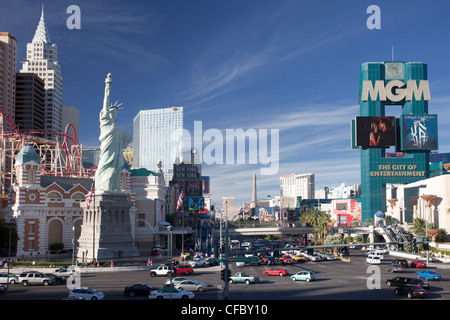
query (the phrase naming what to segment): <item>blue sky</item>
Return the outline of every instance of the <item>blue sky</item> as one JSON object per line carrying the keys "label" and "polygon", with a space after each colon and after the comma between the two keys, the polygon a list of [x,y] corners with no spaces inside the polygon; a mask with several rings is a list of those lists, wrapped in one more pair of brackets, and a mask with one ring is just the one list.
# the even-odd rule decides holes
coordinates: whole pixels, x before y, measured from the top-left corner
{"label": "blue sky", "polygon": [[[412,0],[404,1],[327,0],[317,1],[222,0],[146,1],[89,0],[61,1],[1,0],[0,31],[12,33],[18,40],[18,61],[25,60],[26,43],[31,42],[40,17],[41,5],[45,5],[45,18],[52,41],[57,44],[63,79],[63,105],[72,105],[80,110],[80,142],[85,146],[99,146],[98,116],[103,98],[104,80],[107,73],[113,73],[112,99],[124,103],[119,119],[122,130],[132,133],[132,121],[139,110],[175,106],[184,106],[184,127],[193,132],[194,121],[202,121],[203,129],[279,129],[279,169],[277,174],[263,176],[259,174],[262,164],[247,164],[205,165],[202,173],[211,177],[211,192],[216,203],[224,196],[234,196],[237,204],[250,200],[253,172],[258,175],[258,198],[279,195],[279,176],[292,173],[316,173],[316,188],[360,183],[359,151],[350,148],[350,121],[359,114],[358,96],[359,66],[366,61],[390,61],[394,47],[394,60],[427,62],[431,94],[429,113],[439,113],[439,152],[450,152],[449,133],[450,116],[446,108],[450,101],[450,59],[448,38],[450,2],[442,0],[429,2]],[[67,7],[74,4],[81,8],[81,30],[70,30],[66,27]],[[381,30],[369,30],[366,25],[368,6],[375,4],[381,8]]]}

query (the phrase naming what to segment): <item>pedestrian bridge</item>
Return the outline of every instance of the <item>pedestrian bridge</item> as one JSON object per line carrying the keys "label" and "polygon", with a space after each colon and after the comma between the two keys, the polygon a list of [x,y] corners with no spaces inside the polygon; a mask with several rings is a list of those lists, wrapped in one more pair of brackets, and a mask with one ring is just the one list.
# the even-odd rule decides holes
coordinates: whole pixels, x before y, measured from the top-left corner
{"label": "pedestrian bridge", "polygon": [[[299,234],[308,234],[313,232],[313,227],[252,227],[228,227],[228,236],[243,235],[249,236],[254,235],[276,235]],[[350,233],[369,234],[379,230],[373,230],[376,228],[370,227],[336,227],[331,229],[333,229],[335,233]],[[219,228],[215,228],[214,232],[217,236],[221,232]],[[221,233],[225,234],[225,229],[223,228]]]}

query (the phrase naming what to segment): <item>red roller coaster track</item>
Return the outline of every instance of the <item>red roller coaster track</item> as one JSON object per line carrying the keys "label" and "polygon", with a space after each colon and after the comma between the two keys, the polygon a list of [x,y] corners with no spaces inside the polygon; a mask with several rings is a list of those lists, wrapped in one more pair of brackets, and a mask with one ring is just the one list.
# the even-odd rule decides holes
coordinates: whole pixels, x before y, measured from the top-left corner
{"label": "red roller coaster track", "polygon": [[[19,130],[12,119],[0,108],[0,116],[3,116],[12,127],[13,131],[1,131],[0,136],[7,138],[15,138],[21,141],[25,139],[30,140],[38,136],[60,136],[64,138],[63,142],[59,147],[61,150],[65,152],[66,162],[66,166],[63,170],[63,175],[88,176],[92,175],[94,167],[86,171],[83,167],[81,153],[81,147],[78,143],[75,128],[70,122],[66,127],[64,132],[60,132],[35,130]],[[54,145],[58,147],[59,142],[51,140],[46,140],[45,143],[49,145]],[[43,165],[43,170],[48,174],[52,174],[54,173]],[[72,143],[72,148],[69,147],[68,140]],[[68,133],[70,129],[71,134]]]}

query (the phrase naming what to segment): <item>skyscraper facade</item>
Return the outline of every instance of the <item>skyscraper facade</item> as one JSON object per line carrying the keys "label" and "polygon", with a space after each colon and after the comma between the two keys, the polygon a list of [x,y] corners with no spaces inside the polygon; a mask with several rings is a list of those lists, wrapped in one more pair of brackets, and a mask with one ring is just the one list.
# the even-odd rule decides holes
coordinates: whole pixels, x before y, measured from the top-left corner
{"label": "skyscraper facade", "polygon": [[167,186],[173,175],[173,166],[176,161],[181,161],[183,141],[183,107],[171,107],[167,108],[145,110],[141,110],[135,117],[133,123],[133,168],[145,168],[156,172],[158,169],[157,165],[160,160],[162,163],[162,168]]}
{"label": "skyscraper facade", "polygon": [[301,197],[303,199],[314,199],[315,193],[314,194],[315,186],[315,176],[313,173],[301,174],[297,174],[293,173],[288,175],[284,175],[280,177],[281,201],[283,207],[294,208],[297,202],[297,197]]}
{"label": "skyscraper facade", "polygon": [[[15,97],[17,54],[17,41],[14,36],[6,32],[0,32],[0,106],[5,114],[13,121],[15,116]],[[8,131],[12,129],[8,121],[3,121],[3,129]]]}
{"label": "skyscraper facade", "polygon": [[33,73],[16,73],[16,102],[15,123],[19,130],[36,130],[40,131],[44,130],[45,100],[45,92],[43,80],[37,75]]}
{"label": "skyscraper facade", "polygon": [[[23,64],[20,72],[28,73],[31,72],[36,74],[45,82],[45,121],[44,130],[51,132],[60,132],[64,129],[61,124],[62,120],[62,84],[61,67],[58,62],[58,54],[57,45],[51,42],[50,38],[44,18],[44,10],[42,9],[41,16],[34,36],[31,43],[27,43],[27,49],[26,60]],[[51,139],[55,139],[56,135],[48,135],[47,138]]]}

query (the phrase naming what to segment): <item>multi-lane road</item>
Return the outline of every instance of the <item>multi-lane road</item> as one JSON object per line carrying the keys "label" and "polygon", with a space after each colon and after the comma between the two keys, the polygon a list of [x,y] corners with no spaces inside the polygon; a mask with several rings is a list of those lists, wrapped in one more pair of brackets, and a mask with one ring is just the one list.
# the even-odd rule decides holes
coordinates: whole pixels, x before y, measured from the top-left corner
{"label": "multi-lane road", "polygon": [[[387,300],[408,299],[404,297],[395,295],[392,287],[388,287],[385,283],[386,279],[399,275],[385,271],[386,266],[397,257],[387,255],[381,265],[370,266],[366,263],[364,250],[351,250],[350,262],[337,261],[328,261],[297,263],[290,265],[277,265],[289,271],[289,276],[263,276],[263,271],[271,267],[263,265],[254,266],[236,267],[234,263],[230,263],[231,274],[241,270],[250,275],[258,276],[260,280],[257,284],[251,285],[229,283],[228,300],[368,300]],[[102,272],[81,272],[81,286],[94,288],[105,293],[105,300],[147,300],[147,297],[128,297],[123,294],[124,287],[139,283],[144,283],[161,289],[168,277],[150,277],[148,270],[108,271],[102,270]],[[69,290],[65,284],[56,284],[48,286],[32,286],[26,287],[17,284],[9,286],[9,292],[0,296],[0,300],[61,300],[68,296]],[[220,279],[220,266],[215,267],[197,268],[190,277],[208,284],[208,291],[200,293],[196,293],[195,300],[224,300],[224,283]],[[439,263],[432,263],[429,268],[438,271],[442,276],[442,281],[430,281],[431,287],[425,300],[450,300],[450,265]],[[311,282],[291,281],[290,275],[302,270],[309,270],[315,272],[317,279]],[[403,272],[403,276],[416,278],[419,269],[409,268]]]}

